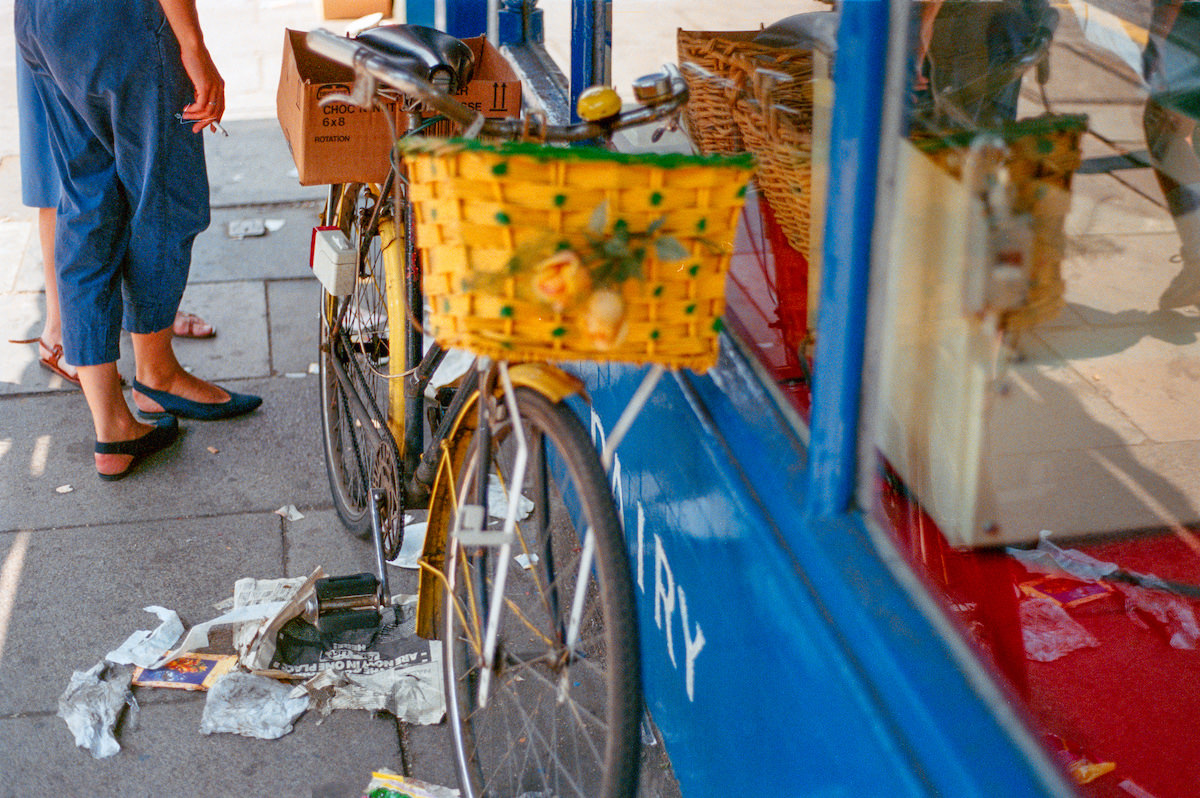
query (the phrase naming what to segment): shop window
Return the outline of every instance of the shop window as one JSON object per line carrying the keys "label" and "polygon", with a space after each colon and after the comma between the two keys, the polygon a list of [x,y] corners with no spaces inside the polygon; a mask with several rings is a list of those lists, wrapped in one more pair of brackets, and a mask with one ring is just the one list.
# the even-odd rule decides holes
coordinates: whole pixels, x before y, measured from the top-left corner
{"label": "shop window", "polygon": [[1196,611],[1200,585],[1200,171],[1193,134],[1200,111],[1200,3],[1161,3],[1145,6],[1019,0],[946,2],[913,4],[911,103],[895,166],[896,186],[873,280],[862,500],[871,516],[936,594],[1052,752],[1070,764],[1084,795],[1190,796],[1200,782],[1199,695],[1191,686],[1200,640]]}

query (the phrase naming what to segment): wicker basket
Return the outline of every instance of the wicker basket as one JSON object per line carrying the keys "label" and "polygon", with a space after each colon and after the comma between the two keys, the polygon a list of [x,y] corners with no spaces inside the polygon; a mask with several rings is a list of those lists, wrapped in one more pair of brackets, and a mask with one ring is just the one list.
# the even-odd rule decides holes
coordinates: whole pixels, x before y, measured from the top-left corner
{"label": "wicker basket", "polygon": [[739,60],[745,79],[745,91],[734,101],[733,114],[748,150],[755,154],[758,163],[754,179],[771,207],[790,245],[807,257],[810,249],[811,181],[813,92],[812,73],[812,53],[803,51],[778,51],[771,54],[742,55]]}
{"label": "wicker basket", "polygon": [[732,104],[744,84],[739,55],[746,51],[762,51],[766,49],[751,41],[760,31],[731,31],[723,32],[689,31],[678,29],[677,34],[677,52],[680,69],[689,88],[689,100],[685,110],[685,121],[694,144],[702,154],[730,154],[746,150],[738,127],[732,115]]}
{"label": "wicker basket", "polygon": [[[679,29],[677,33],[677,51],[680,68],[689,87],[689,100],[685,113],[688,131],[700,152],[704,154],[730,154],[745,151],[747,147],[733,111],[734,102],[744,92],[753,70],[769,64],[776,71],[799,79],[795,86],[811,78],[811,54],[762,45],[752,40],[762,31],[687,31]],[[808,110],[811,115],[811,95],[808,101]]]}
{"label": "wicker basket", "polygon": [[[1065,250],[1064,220],[1069,210],[1071,178],[1081,163],[1080,139],[1087,126],[1087,117],[1079,115],[1048,115],[1007,124],[997,131],[1009,146],[1005,164],[1014,190],[1013,211],[1029,214],[1032,220],[1032,247],[1029,265],[1029,290],[1025,303],[1001,316],[1001,327],[1007,331],[1017,332],[1052,318],[1063,309],[1065,285],[1061,273],[1061,263]],[[969,146],[977,131],[957,131],[939,135],[913,134],[914,143],[948,173],[961,178]]]}
{"label": "wicker basket", "polygon": [[[598,360],[655,363],[704,371],[716,361],[731,240],[752,168],[752,159],[671,155],[628,155],[599,150],[523,144],[488,145],[476,142],[409,139],[401,141],[416,221],[416,237],[425,259],[424,290],[429,303],[429,327],[440,344],[508,360]],[[576,259],[574,275],[567,278],[580,287],[560,304],[548,302],[539,282],[560,256],[591,252],[615,230],[633,231],[645,241],[637,277],[605,286],[586,255]],[[597,299],[616,301],[622,313],[616,318],[595,311]],[[654,243],[669,239],[668,260]],[[607,220],[603,235],[596,228],[598,213]]]}

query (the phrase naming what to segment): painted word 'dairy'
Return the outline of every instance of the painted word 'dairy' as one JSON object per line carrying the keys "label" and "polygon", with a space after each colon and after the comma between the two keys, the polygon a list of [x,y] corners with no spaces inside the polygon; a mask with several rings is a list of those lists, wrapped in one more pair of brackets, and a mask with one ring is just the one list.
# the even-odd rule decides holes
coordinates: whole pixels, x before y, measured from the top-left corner
{"label": "painted word 'dairy'", "polygon": [[[636,501],[635,567],[637,587],[642,594],[646,595],[646,564],[648,555],[653,558],[653,615],[656,626],[662,633],[670,662],[674,668],[679,669],[674,632],[677,614],[683,640],[683,655],[686,693],[689,700],[694,702],[695,661],[705,644],[705,638],[699,623],[692,624],[688,615],[688,607],[684,588],[677,584],[660,535],[653,534],[653,553],[647,554],[646,547],[645,513],[641,501]],[[617,503],[621,525],[625,527],[625,503],[620,458],[614,454],[611,480],[613,493]],[[591,411],[591,435],[596,447],[602,450],[605,444],[606,434],[598,415],[593,407]]]}

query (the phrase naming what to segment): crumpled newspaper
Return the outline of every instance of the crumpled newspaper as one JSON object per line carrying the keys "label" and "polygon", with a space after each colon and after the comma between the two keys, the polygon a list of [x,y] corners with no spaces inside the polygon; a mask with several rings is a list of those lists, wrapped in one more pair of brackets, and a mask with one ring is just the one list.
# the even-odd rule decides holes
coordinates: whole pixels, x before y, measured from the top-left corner
{"label": "crumpled newspaper", "polygon": [[161,624],[153,631],[143,630],[132,633],[121,646],[107,654],[106,660],[115,664],[130,664],[148,668],[154,666],[160,659],[180,638],[185,631],[177,612],[156,605],[144,607],[145,611],[155,614],[160,618]]}
{"label": "crumpled newspaper", "polygon": [[292,687],[267,677],[238,671],[234,671],[217,680],[208,691],[199,731],[204,734],[231,733],[262,739],[276,739],[290,732],[296,719],[308,708],[309,700],[308,695],[292,696]]}
{"label": "crumpled newspaper", "polygon": [[86,671],[75,671],[66,689],[59,699],[58,717],[63,719],[74,736],[77,746],[89,751],[96,759],[109,757],[119,752],[120,748],[113,731],[123,708],[128,704],[136,711],[136,705],[130,687],[133,669],[122,666],[110,667],[103,661]]}
{"label": "crumpled newspaper", "polygon": [[[440,657],[431,664],[406,668],[391,669],[376,673],[351,673],[334,668],[324,670],[291,690],[293,696],[306,695],[311,698],[311,708],[324,717],[336,709],[386,710],[405,723],[421,725],[438,724],[445,715],[445,700],[442,681],[437,677],[440,666]],[[434,651],[440,651],[440,641],[429,641]]]}

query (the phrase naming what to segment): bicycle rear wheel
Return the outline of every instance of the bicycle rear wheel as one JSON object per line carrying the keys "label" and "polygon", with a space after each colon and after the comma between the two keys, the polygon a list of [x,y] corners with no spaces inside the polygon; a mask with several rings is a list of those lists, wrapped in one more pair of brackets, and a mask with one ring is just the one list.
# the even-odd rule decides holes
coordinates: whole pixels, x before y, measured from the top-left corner
{"label": "bicycle rear wheel", "polygon": [[[516,431],[503,400],[490,407],[487,435],[477,434],[477,399],[467,406],[449,440],[431,507],[431,519],[448,519],[446,605],[443,609],[445,673],[448,713],[462,789],[468,798],[534,796],[620,798],[634,795],[639,757],[640,682],[637,627],[630,570],[612,496],[599,460],[583,427],[570,409],[529,388],[515,389],[521,432]],[[459,526],[479,510],[480,456],[486,457],[492,490],[482,536],[503,534],[504,516],[514,487],[519,484],[522,505],[510,550],[478,544]],[[494,662],[486,664],[489,616],[498,606]],[[514,472],[522,432],[529,445],[524,478]]]}
{"label": "bicycle rear wheel", "polygon": [[[398,287],[389,285],[387,274],[400,274],[402,243],[398,241],[389,197],[381,195],[379,187],[360,183],[332,186],[326,212],[326,224],[339,227],[358,251],[356,281],[351,295],[342,298],[321,290],[319,380],[325,462],[335,508],[345,527],[362,538],[371,536],[370,488],[383,487],[390,503],[399,508],[398,449],[388,427],[389,409],[401,387],[391,379],[389,291],[394,308]],[[385,554],[392,556],[400,546],[402,512],[389,512],[384,537]],[[384,262],[396,259],[390,271]]]}

